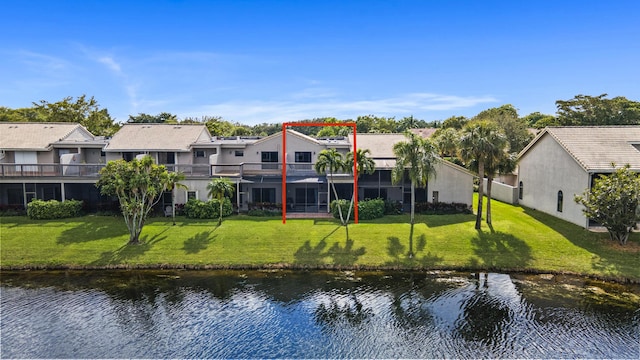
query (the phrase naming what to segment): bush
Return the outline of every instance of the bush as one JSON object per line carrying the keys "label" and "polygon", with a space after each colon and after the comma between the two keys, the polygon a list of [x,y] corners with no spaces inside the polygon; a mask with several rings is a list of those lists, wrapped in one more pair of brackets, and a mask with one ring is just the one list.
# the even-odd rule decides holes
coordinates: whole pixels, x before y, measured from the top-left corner
{"label": "bush", "polygon": [[251,216],[262,217],[277,216],[281,216],[282,212],[278,210],[268,210],[256,209],[252,209],[248,211],[247,215]]}
{"label": "bush", "polygon": [[436,203],[423,202],[419,203],[416,203],[415,211],[418,213],[430,215],[455,214],[471,214],[472,212],[471,208],[467,204],[461,203],[448,203],[438,202]]}
{"label": "bush", "polygon": [[68,200],[61,202],[54,200],[45,201],[43,200],[33,199],[27,206],[27,214],[30,219],[42,220],[47,219],[59,219],[80,216],[82,212],[83,202],[76,200]]}
{"label": "bush", "polygon": [[[368,220],[383,217],[385,213],[385,202],[381,199],[373,199],[371,200],[358,201],[358,206],[359,220]],[[333,217],[339,220],[340,216],[338,209],[339,205],[342,210],[343,216],[346,216],[350,205],[350,201],[343,199],[338,200],[331,201],[330,207]],[[352,209],[350,220],[354,220],[354,209]]]}
{"label": "bush", "polygon": [[0,217],[15,216],[22,216],[26,215],[26,211],[22,205],[0,205]]}
{"label": "bush", "polygon": [[395,201],[385,200],[385,207],[384,214],[387,215],[397,215],[402,214],[402,210],[403,210],[401,202]]}
{"label": "bush", "polygon": [[[184,214],[187,218],[204,219],[217,219],[219,216],[219,211],[220,207],[218,199],[209,200],[205,202],[197,199],[190,199],[183,207]],[[231,202],[227,197],[223,201],[222,216],[228,216],[232,214],[233,210]]]}

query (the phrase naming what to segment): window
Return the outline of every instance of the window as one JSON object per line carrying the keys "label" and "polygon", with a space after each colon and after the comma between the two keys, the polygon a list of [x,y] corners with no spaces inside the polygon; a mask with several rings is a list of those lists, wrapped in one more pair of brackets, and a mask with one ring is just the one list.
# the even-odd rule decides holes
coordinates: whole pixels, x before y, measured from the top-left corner
{"label": "window", "polygon": [[199,158],[203,158],[207,155],[206,154],[204,150],[195,150],[194,153],[194,157]]}
{"label": "window", "polygon": [[519,188],[518,197],[521,201],[523,198],[523,183],[521,180],[519,183]]}
{"label": "window", "polygon": [[311,163],[311,152],[295,152],[295,162],[298,163]]}
{"label": "window", "polygon": [[264,164],[262,165],[262,169],[276,169],[278,168],[277,161],[278,163],[278,152],[274,152],[264,151],[261,154],[261,159],[262,163],[275,163],[277,164]]}
{"label": "window", "polygon": [[197,191],[187,191],[187,197],[186,195],[187,201],[193,199],[197,199]]}
{"label": "window", "polygon": [[243,150],[236,150],[235,152],[235,156],[237,157],[241,157],[245,155],[244,154]]}
{"label": "window", "polygon": [[560,189],[557,194],[557,210],[558,212],[562,212],[563,210],[563,193]]}
{"label": "window", "polygon": [[252,188],[252,201],[255,203],[265,202],[268,203],[275,203],[276,195],[275,188]]}

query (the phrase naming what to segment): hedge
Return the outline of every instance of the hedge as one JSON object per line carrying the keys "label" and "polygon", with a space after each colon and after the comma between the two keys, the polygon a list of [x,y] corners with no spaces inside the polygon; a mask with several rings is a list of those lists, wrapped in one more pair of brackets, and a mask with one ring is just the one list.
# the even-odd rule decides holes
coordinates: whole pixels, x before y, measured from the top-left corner
{"label": "hedge", "polygon": [[[219,213],[220,205],[218,200],[216,199],[209,200],[205,202],[197,199],[190,199],[184,206],[183,210],[184,214],[187,218],[204,219],[215,219],[219,218]],[[227,197],[223,201],[222,216],[230,216],[233,212],[233,208],[231,202]]]}
{"label": "hedge", "polygon": [[68,218],[80,216],[82,212],[83,202],[76,200],[67,200],[63,202],[52,200],[47,201],[35,199],[27,204],[27,216],[31,219],[40,220]]}
{"label": "hedge", "polygon": [[[385,215],[386,205],[383,199],[371,199],[369,200],[359,201],[358,206],[359,220],[369,220],[383,217]],[[350,200],[341,199],[332,201],[330,207],[334,218],[339,219],[340,217],[338,209],[338,205],[341,207],[343,216],[346,217],[350,204]],[[350,219],[354,220],[354,208],[351,211]]]}

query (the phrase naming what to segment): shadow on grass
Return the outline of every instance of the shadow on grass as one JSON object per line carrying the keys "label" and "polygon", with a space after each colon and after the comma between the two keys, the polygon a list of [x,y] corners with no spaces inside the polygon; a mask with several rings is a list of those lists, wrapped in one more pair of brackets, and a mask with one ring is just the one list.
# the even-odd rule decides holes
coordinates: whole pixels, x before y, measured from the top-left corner
{"label": "shadow on grass", "polygon": [[352,265],[356,263],[359,257],[366,253],[365,247],[354,248],[355,242],[351,239],[347,239],[343,247],[339,242],[335,242],[328,250],[326,240],[327,236],[313,247],[308,239],[294,254],[295,263],[299,265],[305,265],[314,266],[326,264],[327,259],[331,259],[330,263],[335,265],[344,266]]}
{"label": "shadow on grass", "polygon": [[157,243],[166,239],[168,236],[161,236],[167,229],[150,237],[147,235],[142,235],[140,238],[140,244],[125,244],[116,250],[104,252],[101,254],[100,258],[93,262],[92,265],[100,266],[111,265],[116,265],[125,263],[129,260],[141,257]]}
{"label": "shadow on grass", "polygon": [[530,247],[525,241],[510,234],[503,233],[492,229],[490,233],[478,231],[477,235],[471,240],[471,244],[477,257],[482,260],[482,265],[477,259],[473,258],[469,261],[472,267],[481,265],[493,267],[499,267],[522,268],[528,266],[532,259],[532,252]]}
{"label": "shadow on grass", "polygon": [[[427,245],[427,242],[425,234],[420,234],[417,239],[415,252],[413,252],[413,257],[409,256],[409,252],[408,247],[401,243],[400,238],[393,236],[387,238],[388,242],[387,247],[387,254],[395,260],[386,263],[387,266],[407,266],[411,267],[415,266],[419,266],[427,268],[435,266],[442,262],[445,258],[431,254],[431,252],[424,253]],[[411,243],[408,239],[406,243]]]}
{"label": "shadow on grass", "polygon": [[212,231],[206,232],[208,231],[203,231],[185,240],[183,248],[186,254],[196,254],[206,249],[209,245],[215,238],[216,236],[210,237]]}
{"label": "shadow on grass", "polygon": [[463,223],[468,222],[472,222],[476,220],[476,216],[472,214],[448,214],[444,215],[421,215],[415,220],[424,223],[431,228],[433,227],[444,226]]}
{"label": "shadow on grass", "polygon": [[59,234],[57,241],[58,244],[66,245],[76,243],[95,241],[107,238],[118,237],[129,234],[124,221],[119,222],[111,221],[107,222],[101,221],[85,221],[87,222],[78,223],[78,225],[63,231]]}
{"label": "shadow on grass", "polygon": [[640,279],[640,271],[638,265],[638,260],[640,257],[640,233],[632,233],[626,245],[620,246],[617,242],[610,240],[609,236],[607,232],[598,233],[589,231],[583,228],[539,211],[524,207],[524,213],[552,229],[561,235],[573,244],[588,251],[593,254],[591,264],[593,270],[623,274]]}

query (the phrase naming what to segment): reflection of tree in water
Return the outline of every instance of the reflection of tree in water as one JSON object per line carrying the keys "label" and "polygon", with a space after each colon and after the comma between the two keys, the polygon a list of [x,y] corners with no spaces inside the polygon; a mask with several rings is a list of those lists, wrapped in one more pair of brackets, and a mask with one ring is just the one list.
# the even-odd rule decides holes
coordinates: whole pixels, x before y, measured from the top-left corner
{"label": "reflection of tree in water", "polygon": [[333,298],[330,299],[330,304],[321,303],[314,312],[314,319],[317,324],[329,327],[336,326],[340,324],[347,324],[353,326],[355,326],[367,321],[374,315],[372,309],[364,307],[361,301],[358,300],[355,294],[352,294],[349,300],[340,305],[337,299]]}
{"label": "reflection of tree in water", "polygon": [[465,339],[469,341],[475,341],[492,345],[504,343],[505,331],[513,317],[512,311],[509,306],[498,298],[491,296],[488,291],[489,283],[485,273],[484,282],[478,275],[477,280],[477,286],[473,295],[464,302],[462,306],[462,318],[457,321],[456,325],[458,333]]}

